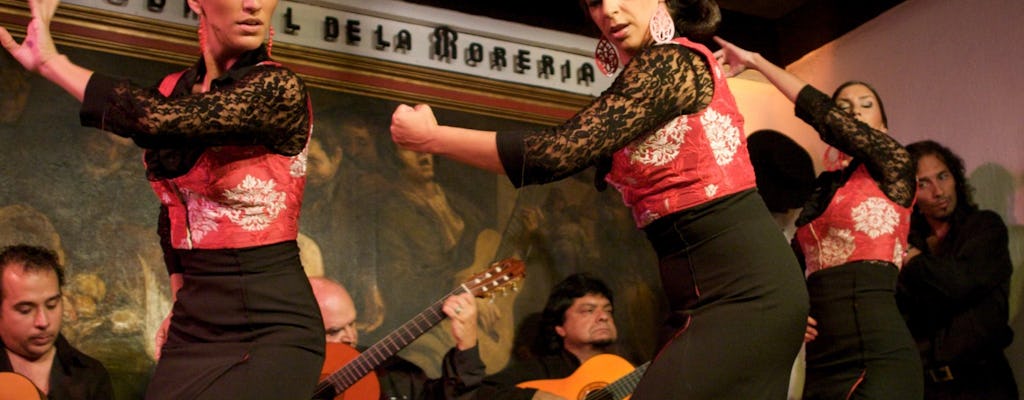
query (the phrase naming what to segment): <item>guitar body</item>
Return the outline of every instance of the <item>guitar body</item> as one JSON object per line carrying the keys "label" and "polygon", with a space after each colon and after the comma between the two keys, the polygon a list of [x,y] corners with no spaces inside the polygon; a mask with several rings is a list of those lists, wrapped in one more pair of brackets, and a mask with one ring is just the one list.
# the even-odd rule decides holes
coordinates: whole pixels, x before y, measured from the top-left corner
{"label": "guitar body", "polygon": [[626,360],[618,356],[610,354],[600,354],[585,361],[571,376],[561,379],[534,380],[521,383],[516,386],[523,388],[533,388],[553,393],[570,400],[584,400],[589,393],[600,390],[630,373],[636,368]]}
{"label": "guitar body", "polygon": [[[338,343],[327,343],[325,359],[320,378],[322,380],[333,372],[339,370],[351,361],[357,358],[360,353],[350,346]],[[333,400],[376,400],[380,398],[380,388],[376,373],[371,371],[342,393],[336,396]],[[7,400],[1,397],[0,400]]]}
{"label": "guitar body", "polygon": [[11,372],[0,372],[0,400],[17,400],[36,399],[45,400],[45,395],[35,387],[35,385],[26,377],[17,373]]}

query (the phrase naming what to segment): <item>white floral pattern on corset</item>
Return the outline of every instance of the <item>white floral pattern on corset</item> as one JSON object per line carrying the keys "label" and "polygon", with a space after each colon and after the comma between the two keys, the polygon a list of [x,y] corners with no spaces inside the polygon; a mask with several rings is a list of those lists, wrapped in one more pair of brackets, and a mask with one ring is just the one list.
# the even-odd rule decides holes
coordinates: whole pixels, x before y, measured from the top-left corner
{"label": "white floral pattern on corset", "polygon": [[708,198],[713,198],[717,192],[718,188],[718,186],[714,184],[709,184],[709,185],[705,187],[705,193]]}
{"label": "white floral pattern on corset", "polygon": [[670,162],[678,156],[681,147],[685,140],[685,134],[691,129],[687,124],[687,117],[683,115],[676,118],[664,125],[653,134],[646,137],[638,144],[631,146],[629,153],[632,162],[647,165],[661,166]]}
{"label": "white floral pattern on corset", "polygon": [[818,261],[821,268],[843,264],[853,252],[855,248],[854,237],[850,231],[845,229],[830,228],[828,234],[821,240],[820,249],[821,259]]}
{"label": "white floral pattern on corset", "polygon": [[306,175],[307,168],[308,152],[308,144],[307,147],[301,152],[297,155],[291,158],[292,162],[290,166],[290,170],[289,172],[292,177],[297,178],[302,177]]}
{"label": "white floral pattern on corset", "polygon": [[662,216],[658,213],[651,210],[645,210],[642,215],[641,219],[645,225],[650,223],[656,220]]}
{"label": "white floral pattern on corset", "polygon": [[195,194],[184,189],[182,193],[188,201],[188,217],[189,237],[193,243],[201,243],[206,234],[218,230],[218,226],[216,220],[224,215],[224,211],[218,203],[200,195]]}
{"label": "white floral pattern on corset", "polygon": [[272,179],[265,181],[256,178],[248,174],[245,179],[235,188],[224,192],[224,197],[230,208],[225,213],[230,220],[247,231],[257,231],[266,229],[277,217],[280,212],[286,208],[286,193],[273,190],[276,184]]}
{"label": "white floral pattern on corset", "polygon": [[899,215],[890,203],[878,197],[871,197],[852,209],[852,217],[855,223],[855,229],[866,234],[871,238],[874,239],[884,234],[892,234],[899,222]]}
{"label": "white floral pattern on corset", "polygon": [[704,126],[705,132],[716,161],[718,165],[723,166],[729,164],[733,159],[741,142],[740,131],[733,123],[732,119],[729,115],[721,114],[710,108],[701,116],[701,122]]}

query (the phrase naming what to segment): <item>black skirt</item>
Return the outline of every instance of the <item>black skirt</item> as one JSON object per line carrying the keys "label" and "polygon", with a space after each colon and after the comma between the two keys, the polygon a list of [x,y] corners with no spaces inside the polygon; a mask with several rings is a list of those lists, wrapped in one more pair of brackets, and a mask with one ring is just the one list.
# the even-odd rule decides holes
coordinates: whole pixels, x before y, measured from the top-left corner
{"label": "black skirt", "polygon": [[666,329],[670,334],[636,389],[632,398],[638,400],[659,399],[785,399],[788,389],[790,370],[801,345],[808,309],[807,292],[799,266],[780,229],[771,217],[760,196],[753,189],[656,220],[645,230],[658,255],[663,286],[672,310]]}
{"label": "black skirt", "polygon": [[923,395],[922,365],[915,344],[896,305],[894,292],[898,271],[894,264],[876,261],[857,261],[815,272],[806,279],[811,300],[811,316],[817,320],[819,333],[816,339],[808,343],[806,349],[806,376],[804,400],[827,399],[921,399]]}
{"label": "black skirt", "polygon": [[296,242],[291,241],[271,245],[242,249],[206,250],[177,250],[183,269],[184,285],[177,294],[168,336],[146,395],[146,399],[309,399],[314,391],[324,359],[325,337],[321,316],[310,286],[301,266]]}

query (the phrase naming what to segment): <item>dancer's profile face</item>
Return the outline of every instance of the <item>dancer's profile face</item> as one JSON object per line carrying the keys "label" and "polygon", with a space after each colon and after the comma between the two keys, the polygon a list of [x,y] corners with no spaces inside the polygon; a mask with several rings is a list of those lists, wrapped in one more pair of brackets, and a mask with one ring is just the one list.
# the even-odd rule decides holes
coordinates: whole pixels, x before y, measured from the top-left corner
{"label": "dancer's profile face", "polygon": [[846,87],[836,96],[836,104],[843,110],[853,115],[859,120],[873,128],[883,132],[887,131],[883,118],[879,100],[869,88],[860,84],[854,84]]}
{"label": "dancer's profile face", "polygon": [[610,41],[624,56],[631,57],[650,42],[649,21],[659,6],[658,0],[584,0],[591,18],[606,39]]}
{"label": "dancer's profile face", "polygon": [[189,5],[196,13],[200,15],[206,37],[206,44],[214,54],[234,54],[258,48],[267,39],[272,15],[279,0],[188,0]]}

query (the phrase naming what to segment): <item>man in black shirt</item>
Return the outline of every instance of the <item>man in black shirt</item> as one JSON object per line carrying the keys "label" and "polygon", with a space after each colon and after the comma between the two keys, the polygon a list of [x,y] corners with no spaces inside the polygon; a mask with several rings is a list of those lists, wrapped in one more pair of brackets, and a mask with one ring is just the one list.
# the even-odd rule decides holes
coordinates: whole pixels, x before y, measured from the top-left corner
{"label": "man in black shirt", "polygon": [[933,141],[921,141],[907,147],[917,166],[918,192],[909,239],[910,244],[899,279],[897,298],[904,316],[920,350],[925,371],[925,399],[1019,399],[1014,377],[1003,352],[1012,340],[1012,333],[1008,325],[1008,295],[1012,266],[1009,255],[1007,226],[995,212],[978,209],[971,199],[971,190],[965,179],[963,161],[947,148]]}
{"label": "man in black shirt", "polygon": [[562,399],[555,394],[535,389],[519,389],[516,385],[527,381],[564,378],[572,375],[581,364],[596,355],[610,352],[618,336],[613,315],[613,296],[611,290],[601,281],[586,274],[574,274],[554,286],[541,316],[540,329],[534,349],[538,354],[530,359],[515,361],[499,373],[486,378],[477,393],[477,399],[499,400],[510,399]]}
{"label": "man in black shirt", "polygon": [[63,308],[61,288],[64,280],[62,268],[55,253],[45,248],[23,245],[5,247],[0,255],[0,344],[0,372],[15,372],[25,377],[50,400],[106,400],[114,398],[110,376],[101,363],[73,348],[60,333]]}

